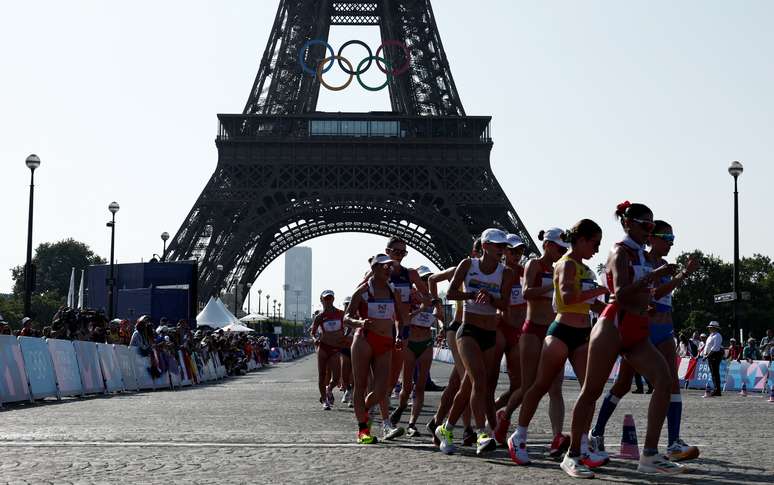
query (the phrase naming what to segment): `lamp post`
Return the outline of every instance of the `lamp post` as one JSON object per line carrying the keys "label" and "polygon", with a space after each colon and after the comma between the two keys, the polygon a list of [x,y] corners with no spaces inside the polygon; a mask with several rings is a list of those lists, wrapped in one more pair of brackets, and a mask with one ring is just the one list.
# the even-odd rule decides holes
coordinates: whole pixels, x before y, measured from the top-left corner
{"label": "lamp post", "polygon": [[266,313],[267,319],[270,315],[269,310],[269,302],[270,296],[268,293],[265,298],[266,298],[267,301],[266,306]]}
{"label": "lamp post", "polygon": [[115,286],[114,273],[114,253],[115,231],[115,215],[120,208],[119,204],[114,201],[109,204],[108,208],[112,215],[112,220],[106,224],[111,228],[110,266],[110,274],[108,288],[108,319],[111,320],[114,318],[114,290]]}
{"label": "lamp post", "polygon": [[258,311],[259,316],[261,313],[261,299],[262,289],[258,289],[257,291],[258,295],[258,306],[259,304]]}
{"label": "lamp post", "polygon": [[247,315],[251,314],[251,291],[252,283],[248,283],[246,284],[247,290]]}
{"label": "lamp post", "polygon": [[282,303],[278,303],[278,307],[277,312],[278,319],[282,320],[282,310],[281,312]]}
{"label": "lamp post", "polygon": [[40,165],[40,160],[37,155],[31,154],[26,158],[25,163],[31,173],[29,195],[28,224],[26,259],[24,274],[24,316],[31,316],[31,294],[33,289],[34,273],[34,268],[32,264],[32,241],[33,219],[34,183],[34,172]]}
{"label": "lamp post", "polygon": [[299,299],[301,291],[300,289],[295,289],[294,292],[296,296],[296,305],[294,315],[294,323],[296,323],[296,316],[298,315],[299,311]]}
{"label": "lamp post", "polygon": [[738,199],[738,178],[743,172],[743,165],[738,161],[732,161],[728,168],[728,172],[734,179],[734,255],[733,278],[733,289],[734,293],[733,312],[734,328],[739,332],[738,311],[739,289],[739,224]]}
{"label": "lamp post", "polygon": [[168,232],[164,231],[160,236],[163,242],[163,248],[161,260],[165,261],[166,257],[166,253],[167,241],[168,240],[170,236]]}
{"label": "lamp post", "polygon": [[274,299],[271,301],[273,302],[273,306],[272,315],[275,320],[277,315],[276,313],[276,309],[277,301],[278,300]]}

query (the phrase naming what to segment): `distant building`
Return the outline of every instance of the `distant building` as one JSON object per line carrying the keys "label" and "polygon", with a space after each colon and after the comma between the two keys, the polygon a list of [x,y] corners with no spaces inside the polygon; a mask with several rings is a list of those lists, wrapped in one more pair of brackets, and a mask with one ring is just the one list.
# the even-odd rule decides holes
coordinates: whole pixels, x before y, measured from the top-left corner
{"label": "distant building", "polygon": [[285,319],[303,321],[311,317],[311,296],[312,273],[312,248],[296,246],[285,253],[285,279],[283,287],[284,293],[283,313]]}

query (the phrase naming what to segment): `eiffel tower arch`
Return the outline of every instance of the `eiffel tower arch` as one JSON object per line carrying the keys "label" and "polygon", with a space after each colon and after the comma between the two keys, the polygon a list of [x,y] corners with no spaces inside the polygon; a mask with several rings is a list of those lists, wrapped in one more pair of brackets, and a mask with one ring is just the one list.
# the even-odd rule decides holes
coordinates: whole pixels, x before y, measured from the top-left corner
{"label": "eiffel tower arch", "polygon": [[[357,232],[400,237],[439,267],[451,266],[467,254],[473,238],[489,226],[520,234],[534,253],[536,247],[490,169],[490,116],[467,116],[454,83],[429,0],[280,0],[274,25],[253,86],[242,114],[220,114],[216,143],[219,158],[215,171],[167,249],[167,260],[199,260],[199,295],[203,301],[228,282],[250,283],[280,254],[301,242],[327,234]],[[398,40],[407,48],[387,44],[379,55],[391,63],[381,68],[386,71],[392,112],[383,113],[327,113],[315,111],[321,82],[303,70],[299,61],[299,51],[307,66],[316,66],[331,53],[323,45],[307,42],[316,39],[327,40],[330,25],[378,25],[383,41]],[[406,72],[401,74],[393,66],[407,66]]]}

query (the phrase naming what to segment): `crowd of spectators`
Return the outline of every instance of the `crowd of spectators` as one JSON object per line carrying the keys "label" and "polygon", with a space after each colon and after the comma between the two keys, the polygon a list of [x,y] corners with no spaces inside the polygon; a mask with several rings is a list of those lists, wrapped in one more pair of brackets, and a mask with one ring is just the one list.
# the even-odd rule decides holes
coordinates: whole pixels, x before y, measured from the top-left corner
{"label": "crowd of spectators", "polygon": [[[157,322],[153,322],[149,316],[143,315],[135,321],[116,319],[109,321],[103,312],[62,307],[53,317],[51,324],[38,329],[34,328],[32,319],[22,319],[22,329],[12,332],[7,324],[0,322],[0,334],[11,334],[21,336],[76,340],[125,345],[136,348],[139,353],[150,358],[151,364],[149,371],[156,378],[168,370],[175,372],[179,365],[185,367],[189,376],[196,382],[210,359],[217,355],[218,360],[226,369],[227,375],[242,375],[247,372],[250,359],[263,366],[275,359],[269,337],[249,332],[228,332],[208,327],[193,328],[186,320],[179,320],[175,325],[163,317]],[[310,352],[313,348],[306,338],[278,337],[278,344],[286,353],[294,358]]]}
{"label": "crowd of spectators", "polygon": [[[728,340],[728,346],[724,348],[724,354],[726,359],[739,361],[746,360],[750,362],[756,360],[762,360],[771,361],[774,356],[774,330],[769,329],[764,337],[759,340],[751,336],[743,346],[733,337]],[[691,358],[700,357],[703,353],[708,337],[707,333],[699,333],[698,330],[690,335],[685,332],[681,332],[678,337],[678,356],[685,358]]]}

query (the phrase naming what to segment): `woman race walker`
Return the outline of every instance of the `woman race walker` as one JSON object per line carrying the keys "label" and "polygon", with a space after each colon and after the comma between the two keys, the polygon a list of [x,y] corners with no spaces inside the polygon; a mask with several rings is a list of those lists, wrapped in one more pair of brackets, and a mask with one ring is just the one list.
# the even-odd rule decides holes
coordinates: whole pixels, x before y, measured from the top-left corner
{"label": "woman race walker", "polygon": [[[653,292],[653,304],[654,310],[650,318],[650,340],[663,355],[670,368],[671,384],[671,396],[667,416],[668,440],[667,456],[670,460],[679,461],[694,459],[699,456],[699,448],[687,445],[680,437],[680,428],[682,413],[682,403],[676,358],[677,350],[675,344],[672,311],[672,292],[692,273],[698,269],[699,264],[696,259],[690,258],[687,263],[685,269],[673,278],[667,275],[661,278]],[[620,369],[616,381],[602,403],[597,420],[590,437],[592,450],[605,452],[604,442],[605,427],[620,400],[628,393],[632,386],[633,369],[623,361]],[[667,263],[663,258],[667,256],[673,244],[674,236],[672,227],[666,222],[657,220],[653,232],[649,238],[650,251],[646,256],[654,268],[662,266]]]}
{"label": "woman race walker", "polygon": [[[495,361],[499,363],[505,354],[509,383],[509,388],[495,400],[495,409],[499,409],[497,413],[497,424],[494,430],[494,438],[500,443],[505,443],[509,424],[504,408],[512,395],[516,392],[521,397],[521,369],[519,343],[522,327],[526,318],[527,304],[523,296],[522,280],[524,273],[524,268],[520,264],[527,246],[520,237],[514,234],[508,234],[508,247],[505,252],[504,260],[507,267],[514,272],[514,282],[512,286],[508,312],[501,313],[498,328],[498,336]],[[493,373],[490,384],[495,390],[499,377],[499,366]]]}
{"label": "woman race walker", "polygon": [[[354,380],[353,398],[355,415],[358,423],[358,444],[373,444],[378,441],[371,435],[369,411],[372,407],[386,399],[390,369],[391,354],[396,344],[397,333],[396,324],[397,315],[402,315],[401,321],[408,321],[407,307],[402,303],[400,290],[393,289],[389,282],[393,267],[393,262],[386,254],[378,254],[370,259],[372,275],[357,288],[351,299],[344,321],[351,326],[357,328],[351,349]],[[385,435],[391,432],[386,428],[389,421],[389,414],[385,408],[381,407]],[[366,396],[369,379],[372,375],[373,390]]]}
{"label": "woman race walker", "polygon": [[[340,352],[341,374],[340,382],[343,393],[341,402],[351,408],[353,407],[352,396],[353,383],[351,357],[351,347],[353,340],[353,329],[345,325],[344,333],[347,343],[346,347],[342,348]],[[351,297],[347,296],[344,301],[342,311],[346,312],[350,302]]]}
{"label": "woman race walker", "polygon": [[[453,321],[442,328],[449,349],[453,358],[453,368],[445,389],[441,397],[439,405],[435,414],[427,424],[427,429],[433,437],[434,443],[437,447],[441,443],[434,434],[438,424],[443,422],[446,418],[461,384],[465,371],[458,349],[456,334],[462,324],[463,314],[463,301],[456,299]],[[439,282],[452,280],[457,267],[452,267],[433,275],[428,280],[428,287],[433,298],[438,298],[437,286]],[[464,427],[463,434],[463,445],[468,446],[474,443],[477,437],[471,426],[470,408],[468,404],[464,409],[462,418]],[[474,241],[470,258],[478,258],[482,253],[480,237]]]}
{"label": "woman race walker", "polygon": [[[481,236],[483,256],[479,258],[467,258],[460,263],[451,282],[447,297],[452,300],[464,300],[463,323],[457,333],[458,348],[465,370],[464,378],[445,423],[436,428],[435,434],[439,441],[441,451],[447,454],[453,453],[455,449],[453,442],[453,427],[469,402],[477,429],[477,454],[481,455],[496,448],[496,443],[486,422],[495,423],[493,392],[488,381],[494,366],[499,366],[499,362],[494,362],[498,320],[497,309],[507,311],[514,277],[513,272],[500,262],[504,251],[508,247],[507,235],[499,229],[486,229]],[[459,289],[464,283],[464,292]]]}
{"label": "woman race walker", "polygon": [[[407,406],[413,390],[414,398],[406,436],[417,437],[421,435],[416,427],[416,423],[423,406],[426,380],[431,366],[433,353],[433,343],[432,328],[436,325],[438,310],[438,301],[426,294],[422,295],[417,291],[413,291],[412,298],[415,308],[409,315],[409,330],[403,357],[403,383],[398,406],[389,418],[394,426],[398,426],[402,415]],[[417,270],[419,277],[426,281],[432,273],[426,266],[420,266]],[[414,378],[415,370],[417,378],[414,386]]]}
{"label": "woman race walker", "polygon": [[[562,239],[564,231],[558,228],[552,228],[538,233],[538,239],[542,241],[543,256],[527,261],[523,282],[523,296],[527,303],[527,311],[519,342],[522,385],[530,386],[536,379],[539,360],[547,330],[555,318],[555,311],[552,304],[552,298],[554,289],[553,278],[553,266],[567,251],[569,244]],[[569,446],[569,436],[562,434],[565,408],[562,393],[563,373],[559,373],[549,391],[549,416],[554,437],[549,448],[549,455],[553,457],[558,456]],[[512,393],[505,409],[499,413],[496,429],[500,442],[504,442],[510,423],[510,418],[517,407],[522,403],[523,393]]]}
{"label": "woman race walker", "polygon": [[644,447],[639,462],[638,471],[653,474],[675,474],[683,471],[683,467],[658,454],[658,441],[670,401],[671,385],[669,366],[663,356],[650,342],[648,312],[653,284],[663,277],[674,273],[674,266],[664,265],[653,271],[645,256],[644,247],[654,227],[652,210],[642,204],[633,204],[628,201],[618,205],[615,213],[626,233],[624,240],[614,246],[609,256],[606,268],[607,285],[611,292],[611,298],[591,332],[585,380],[573,410],[571,444],[560,466],[570,476],[580,478],[592,478],[595,474],[582,463],[582,437],[590,428],[596,400],[600,397],[618,355],[622,355],[634,369],[648,379],[655,387],[650,402]]}
{"label": "woman race walker", "polygon": [[[320,394],[320,401],[323,405],[323,410],[330,410],[334,402],[332,389],[339,381],[339,373],[340,367],[339,354],[342,349],[346,347],[348,342],[344,334],[343,311],[338,309],[333,306],[335,296],[332,290],[324,290],[319,298],[323,306],[323,310],[314,320],[310,332],[317,348],[318,366],[318,386]],[[318,328],[321,332],[318,338]]]}
{"label": "woman race walker", "polygon": [[[592,220],[582,219],[564,236],[572,249],[557,262],[554,271],[554,299],[557,310],[556,320],[549,327],[540,356],[536,381],[525,393],[519,415],[517,428],[508,441],[510,456],[517,465],[525,465],[531,463],[526,448],[527,428],[537,410],[540,401],[554,383],[558,375],[564,372],[565,362],[568,358],[581,386],[585,377],[588,343],[592,325],[590,311],[600,312],[604,306],[596,297],[609,294],[608,289],[597,285],[594,274],[583,262],[598,253],[602,235],[601,228]],[[602,466],[607,458],[590,454],[587,441],[581,445],[583,463],[590,467]]]}

